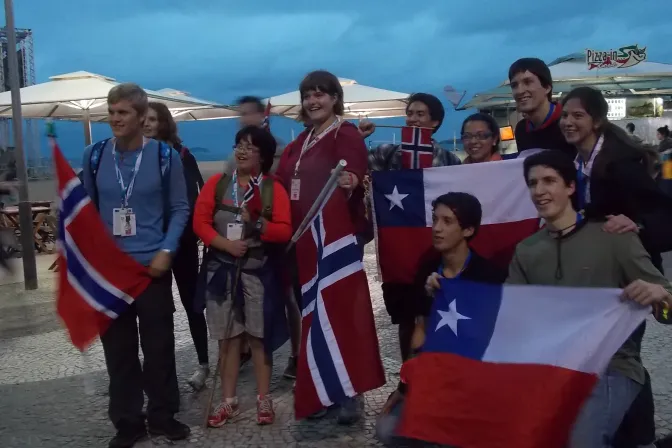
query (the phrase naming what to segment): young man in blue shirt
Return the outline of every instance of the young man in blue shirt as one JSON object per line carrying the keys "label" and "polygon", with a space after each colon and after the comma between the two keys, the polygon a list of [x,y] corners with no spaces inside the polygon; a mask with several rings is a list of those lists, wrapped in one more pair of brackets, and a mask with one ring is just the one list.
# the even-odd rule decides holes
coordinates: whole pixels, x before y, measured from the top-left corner
{"label": "young man in blue shirt", "polygon": [[[176,371],[173,315],[174,311],[170,271],[172,260],[190,213],[180,155],[169,148],[162,151],[158,141],[143,137],[143,126],[148,106],[148,96],[138,85],[128,83],[115,86],[108,94],[109,121],[114,137],[100,144],[90,146],[84,151],[83,166],[84,186],[98,209],[101,217],[120,248],[148,269],[153,281],[128,309],[115,320],[101,337],[109,378],[109,416],[118,433],[109,443],[109,448],[130,448],[147,434],[143,412],[144,392],[148,397],[147,416],[149,432],[173,440],[185,439],[189,434],[189,427],[175,420],[174,415],[179,409],[180,400]],[[138,357],[138,319],[140,341],[145,359],[142,368]]]}

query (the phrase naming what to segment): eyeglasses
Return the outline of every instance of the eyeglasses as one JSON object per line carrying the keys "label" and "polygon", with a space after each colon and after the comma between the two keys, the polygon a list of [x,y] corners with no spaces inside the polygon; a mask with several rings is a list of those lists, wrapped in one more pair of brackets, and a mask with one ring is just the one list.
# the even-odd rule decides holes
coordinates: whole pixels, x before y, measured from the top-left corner
{"label": "eyeglasses", "polygon": [[240,145],[234,145],[233,148],[234,152],[237,152],[242,154],[245,153],[258,153],[259,149],[255,147],[253,147],[246,145],[242,145],[238,144]]}
{"label": "eyeglasses", "polygon": [[467,141],[475,138],[476,139],[480,141],[483,141],[493,137],[493,134],[489,132],[479,132],[475,134],[466,133],[462,134],[461,137],[462,141]]}

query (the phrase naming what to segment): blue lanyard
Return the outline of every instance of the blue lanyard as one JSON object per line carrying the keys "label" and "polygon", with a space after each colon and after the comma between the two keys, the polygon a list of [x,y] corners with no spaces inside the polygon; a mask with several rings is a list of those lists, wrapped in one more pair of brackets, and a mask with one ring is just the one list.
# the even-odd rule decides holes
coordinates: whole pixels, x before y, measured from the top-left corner
{"label": "blue lanyard", "polygon": [[[253,195],[253,190],[253,185],[261,186],[261,182],[263,181],[263,176],[260,174],[257,178],[251,177],[247,188],[252,194],[245,194],[242,206],[246,206],[245,205]],[[238,181],[237,170],[234,170],[232,177],[232,200],[235,208],[239,208],[238,189]],[[239,222],[241,221],[241,217],[239,213],[236,217],[236,221]]]}
{"label": "blue lanyard", "polygon": [[[555,104],[554,103],[550,103],[549,111],[547,115],[544,120],[540,126],[542,126],[549,120],[553,113],[555,108]],[[530,129],[535,129],[535,127],[533,123],[529,120],[528,121],[528,122]]]}
{"label": "blue lanyard", "polygon": [[112,153],[115,164],[115,170],[117,181],[121,190],[121,206],[127,209],[134,185],[141,163],[145,146],[147,141],[143,136],[143,144],[138,155],[137,153],[136,158],[131,174],[131,178],[128,185],[125,185],[120,167],[120,164],[117,156],[116,145],[116,138],[113,143]]}
{"label": "blue lanyard", "polygon": [[587,182],[587,176],[583,172],[583,165],[582,167],[583,162],[579,162],[579,167],[577,171],[577,182],[578,210],[583,210],[586,204]]}
{"label": "blue lanyard", "polygon": [[[461,269],[453,279],[457,279],[461,277],[462,274],[466,269],[469,264],[472,257],[472,253],[473,252],[469,251],[462,268]],[[443,277],[444,266],[442,262],[438,269],[437,273],[442,277]]]}

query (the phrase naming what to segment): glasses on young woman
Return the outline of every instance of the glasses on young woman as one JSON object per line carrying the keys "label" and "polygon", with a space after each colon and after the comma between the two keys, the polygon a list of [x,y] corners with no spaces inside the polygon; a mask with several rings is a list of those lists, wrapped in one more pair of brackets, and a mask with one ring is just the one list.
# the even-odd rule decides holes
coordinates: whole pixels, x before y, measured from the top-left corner
{"label": "glasses on young woman", "polygon": [[493,134],[489,132],[480,132],[472,134],[470,133],[465,133],[461,135],[462,142],[463,141],[468,141],[474,139],[481,141],[484,141],[489,139],[493,137]]}
{"label": "glasses on young woman", "polygon": [[234,145],[233,148],[234,152],[241,153],[239,154],[252,153],[258,153],[259,149],[258,148],[247,145],[240,144],[238,145]]}

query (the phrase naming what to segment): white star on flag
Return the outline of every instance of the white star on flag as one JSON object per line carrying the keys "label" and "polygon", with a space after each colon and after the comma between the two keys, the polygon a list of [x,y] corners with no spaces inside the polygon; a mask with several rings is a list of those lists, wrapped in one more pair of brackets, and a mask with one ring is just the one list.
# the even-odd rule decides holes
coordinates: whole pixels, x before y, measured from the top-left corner
{"label": "white star on flag", "polygon": [[390,211],[397,205],[400,209],[404,210],[403,203],[402,205],[402,200],[406,198],[409,194],[401,194],[399,193],[396,185],[395,185],[391,194],[386,194],[385,196],[390,202]]}
{"label": "white star on flag", "polygon": [[441,317],[435,331],[437,331],[444,326],[449,326],[449,327],[457,337],[457,325],[459,320],[468,319],[472,319],[457,312],[456,305],[457,300],[453,300],[449,305],[449,311],[437,310],[437,311]]}

